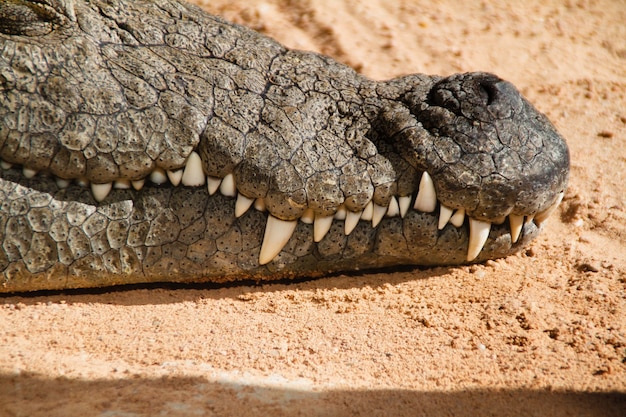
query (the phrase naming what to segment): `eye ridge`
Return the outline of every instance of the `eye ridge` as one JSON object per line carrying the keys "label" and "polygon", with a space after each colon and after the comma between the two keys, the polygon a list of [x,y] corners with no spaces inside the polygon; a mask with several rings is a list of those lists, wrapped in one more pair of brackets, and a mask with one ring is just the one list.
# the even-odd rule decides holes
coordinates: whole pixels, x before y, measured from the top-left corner
{"label": "eye ridge", "polygon": [[52,31],[52,25],[60,22],[60,17],[58,13],[55,9],[41,1],[7,0],[0,3],[0,32],[9,35],[18,35],[22,34],[37,35],[44,35]]}

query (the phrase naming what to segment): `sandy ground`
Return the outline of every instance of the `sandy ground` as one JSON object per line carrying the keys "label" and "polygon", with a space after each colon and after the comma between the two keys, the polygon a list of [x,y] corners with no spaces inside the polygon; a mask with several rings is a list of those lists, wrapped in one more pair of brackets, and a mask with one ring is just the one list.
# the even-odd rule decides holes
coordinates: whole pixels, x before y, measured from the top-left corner
{"label": "sandy ground", "polygon": [[316,416],[337,415],[374,416],[428,415],[623,416],[626,409],[626,70],[626,1],[570,1],[480,2],[434,1],[373,1],[205,0],[203,7],[275,37],[289,46],[325,52],[378,80],[412,72],[448,74],[461,71],[487,70],[511,81],[554,122],[569,142],[572,158],[571,184],[562,206],[533,246],[516,256],[474,267],[426,269],[332,277],[304,283],[224,288],[196,287],[139,289],[0,298],[0,416],[6,416],[289,415]]}

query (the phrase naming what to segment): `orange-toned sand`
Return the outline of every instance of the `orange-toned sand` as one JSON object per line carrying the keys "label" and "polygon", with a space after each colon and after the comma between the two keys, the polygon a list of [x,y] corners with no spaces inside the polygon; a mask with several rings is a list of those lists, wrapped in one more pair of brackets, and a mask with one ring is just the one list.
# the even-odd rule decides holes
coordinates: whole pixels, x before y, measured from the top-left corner
{"label": "orange-toned sand", "polygon": [[572,159],[571,184],[561,207],[535,243],[520,255],[478,266],[332,277],[299,284],[225,288],[144,289],[96,293],[0,298],[0,416],[191,416],[198,415],[407,416],[423,415],[626,416],[626,5],[625,1],[590,1],[460,2],[452,0],[361,1],[207,0],[200,3],[208,10],[271,35],[291,47],[322,51],[378,80],[412,72],[445,74],[486,69],[511,81],[556,124],[569,143]]}

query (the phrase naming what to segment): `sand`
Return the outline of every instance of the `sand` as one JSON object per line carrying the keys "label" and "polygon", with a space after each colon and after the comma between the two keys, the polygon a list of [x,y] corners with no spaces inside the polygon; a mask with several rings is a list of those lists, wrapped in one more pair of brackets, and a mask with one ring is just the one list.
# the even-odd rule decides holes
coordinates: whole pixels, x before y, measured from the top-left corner
{"label": "sand", "polygon": [[515,256],[473,267],[418,269],[336,276],[307,282],[223,288],[202,287],[152,287],[0,298],[0,416],[154,416],[230,415],[479,416],[619,416],[626,411],[626,74],[626,1],[570,1],[480,2],[434,1],[351,1],[223,0],[202,2],[206,9],[264,32],[291,47],[325,52],[372,78],[385,79],[413,72],[445,74],[481,70],[493,72],[513,82],[560,130],[570,145],[572,164],[570,185],[561,208],[549,221],[542,235],[526,250]]}

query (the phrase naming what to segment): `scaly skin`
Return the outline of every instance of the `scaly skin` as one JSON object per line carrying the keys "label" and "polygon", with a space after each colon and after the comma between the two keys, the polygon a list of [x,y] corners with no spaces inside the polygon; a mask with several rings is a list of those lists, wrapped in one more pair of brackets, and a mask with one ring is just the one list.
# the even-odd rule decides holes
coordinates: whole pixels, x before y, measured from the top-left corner
{"label": "scaly skin", "polygon": [[[512,85],[490,74],[472,73],[447,77],[413,75],[377,83],[324,56],[287,49],[268,38],[175,1],[82,0],[11,0],[0,4],[0,218],[0,292],[76,288],[159,281],[200,281],[223,282],[241,279],[268,280],[289,277],[318,276],[331,272],[398,265],[453,265],[507,256],[527,244],[562,196],[570,169],[567,146],[548,120],[528,103]],[[192,169],[186,167],[182,185],[162,184],[153,171],[175,173],[194,158],[201,163],[200,179],[190,180]],[[441,212],[458,213],[451,223],[438,225]],[[389,218],[371,221],[371,211],[383,213],[389,207]],[[526,220],[518,238],[510,222]],[[429,197],[426,171],[431,177],[436,194]],[[255,200],[258,209],[242,210],[243,202]],[[364,216],[347,236],[347,227],[364,212]],[[115,180],[118,186],[137,188],[107,190]],[[271,239],[283,235],[283,242],[272,245]],[[477,236],[486,225],[485,243]],[[212,192],[224,177],[219,193]],[[322,223],[332,225],[326,235]],[[399,201],[402,214],[393,212]]]}

